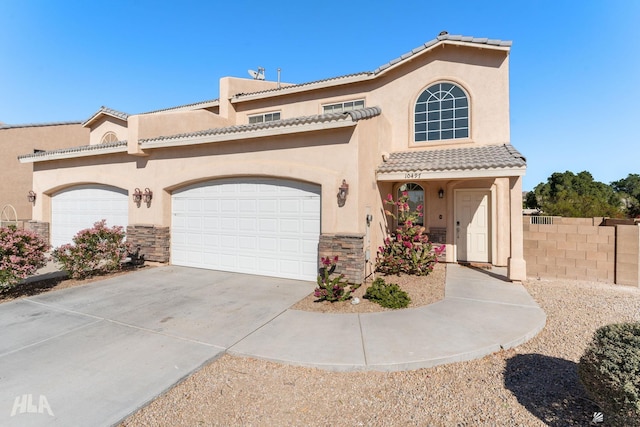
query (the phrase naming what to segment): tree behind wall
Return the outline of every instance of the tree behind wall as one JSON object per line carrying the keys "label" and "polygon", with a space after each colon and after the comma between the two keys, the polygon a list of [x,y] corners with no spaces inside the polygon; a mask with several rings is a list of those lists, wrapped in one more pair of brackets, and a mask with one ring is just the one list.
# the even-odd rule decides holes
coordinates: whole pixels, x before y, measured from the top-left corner
{"label": "tree behind wall", "polygon": [[640,217],[640,174],[629,174],[626,178],[612,182],[611,185],[615,191],[619,193],[623,201],[627,216],[634,218]]}
{"label": "tree behind wall", "polygon": [[546,215],[572,217],[623,217],[620,195],[610,186],[601,182],[595,181],[590,173],[586,171],[577,174],[567,171],[563,173],[554,173],[548,178],[547,182],[538,184],[533,191],[527,194],[526,203],[527,207],[540,209]]}

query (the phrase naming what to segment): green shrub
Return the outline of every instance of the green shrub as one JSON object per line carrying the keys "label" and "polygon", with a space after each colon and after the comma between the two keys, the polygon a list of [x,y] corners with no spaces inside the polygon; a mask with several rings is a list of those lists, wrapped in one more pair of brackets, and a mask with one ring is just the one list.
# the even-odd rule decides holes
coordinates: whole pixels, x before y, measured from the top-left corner
{"label": "green shrub", "polygon": [[122,262],[132,248],[125,240],[125,233],[122,226],[114,226],[110,228],[106,226],[106,220],[96,222],[92,228],[79,231],[73,239],[73,244],[65,244],[55,249],[52,253],[53,259],[61,264],[65,270],[74,278],[85,278],[95,274],[103,274],[121,269]]}
{"label": "green shrub", "polygon": [[45,240],[35,233],[25,230],[19,230],[14,226],[0,227],[0,292],[7,290],[15,286],[23,279],[35,273],[37,269],[45,266],[47,262],[47,258],[45,254],[49,247]]}
{"label": "green shrub", "polygon": [[410,304],[411,300],[407,293],[400,288],[397,284],[390,283],[390,284],[385,283],[384,279],[380,278],[376,278],[373,282],[371,286],[367,289],[363,298],[368,299],[384,307],[394,309],[405,308]]}
{"label": "green shrub", "polygon": [[581,358],[578,367],[578,372],[580,379],[588,394],[601,408],[611,425],[640,426],[640,322],[632,323],[612,324],[599,328],[595,333],[592,341]]}

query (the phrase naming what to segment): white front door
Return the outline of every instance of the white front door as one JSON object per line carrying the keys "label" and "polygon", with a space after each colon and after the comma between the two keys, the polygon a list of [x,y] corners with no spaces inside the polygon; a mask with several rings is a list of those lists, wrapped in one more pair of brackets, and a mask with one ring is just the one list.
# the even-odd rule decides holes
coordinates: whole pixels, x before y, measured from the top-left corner
{"label": "white front door", "polygon": [[457,256],[457,261],[484,262],[490,262],[490,237],[489,220],[490,216],[489,199],[489,192],[485,191],[470,190],[456,191],[456,221],[455,225]]}
{"label": "white front door", "polygon": [[178,265],[295,279],[315,280],[317,276],[317,261],[320,230],[320,186],[278,179],[246,178],[216,180],[200,183],[178,190],[172,196],[171,263]]}

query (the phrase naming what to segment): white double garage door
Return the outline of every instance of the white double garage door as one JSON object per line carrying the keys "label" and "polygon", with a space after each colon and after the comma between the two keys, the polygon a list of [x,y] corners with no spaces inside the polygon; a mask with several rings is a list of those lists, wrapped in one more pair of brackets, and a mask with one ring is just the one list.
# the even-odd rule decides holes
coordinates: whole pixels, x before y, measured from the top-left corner
{"label": "white double garage door", "polygon": [[[242,178],[217,180],[200,183],[175,191],[172,196],[171,264],[193,267],[314,281],[317,274],[317,258],[320,229],[320,186],[286,180]],[[80,186],[55,194],[52,199],[52,242],[54,246],[69,242],[76,232],[103,218],[107,219],[107,225],[127,225],[129,200],[126,191],[107,186]]]}

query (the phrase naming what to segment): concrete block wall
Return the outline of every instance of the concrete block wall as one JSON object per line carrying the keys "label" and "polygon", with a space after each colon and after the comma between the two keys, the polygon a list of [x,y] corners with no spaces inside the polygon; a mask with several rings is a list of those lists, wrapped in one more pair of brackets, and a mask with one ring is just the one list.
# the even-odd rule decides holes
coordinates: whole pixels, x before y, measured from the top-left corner
{"label": "concrete block wall", "polygon": [[364,240],[365,235],[359,234],[321,234],[319,244],[319,257],[329,257],[333,258],[337,255],[339,259],[336,268],[336,273],[345,275],[345,280],[351,283],[360,284],[364,282],[365,263]]}
{"label": "concrete block wall", "polygon": [[640,286],[640,226],[617,224],[606,227],[607,221],[602,218],[569,218],[553,217],[553,225],[531,224],[529,217],[524,217],[523,227],[524,235],[524,254],[527,265],[527,276],[534,277],[565,278],[579,280],[599,281],[624,285]]}
{"label": "concrete block wall", "polygon": [[163,227],[151,225],[129,225],[127,228],[127,239],[133,246],[134,251],[140,246],[140,254],[145,256],[145,260],[165,263],[169,262],[170,254],[170,231],[169,227]]}
{"label": "concrete block wall", "polygon": [[617,252],[616,257],[616,283],[626,285],[639,286],[640,282],[640,252],[638,249],[640,246],[640,227],[635,225],[616,225]]}
{"label": "concrete block wall", "polygon": [[614,227],[601,227],[594,224],[594,220],[590,218],[563,218],[559,222],[554,218],[554,225],[541,225],[524,223],[524,255],[527,266],[527,275],[531,277],[541,277],[562,278],[608,282],[615,283],[615,247],[616,239]]}

